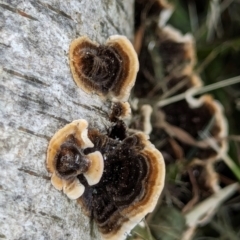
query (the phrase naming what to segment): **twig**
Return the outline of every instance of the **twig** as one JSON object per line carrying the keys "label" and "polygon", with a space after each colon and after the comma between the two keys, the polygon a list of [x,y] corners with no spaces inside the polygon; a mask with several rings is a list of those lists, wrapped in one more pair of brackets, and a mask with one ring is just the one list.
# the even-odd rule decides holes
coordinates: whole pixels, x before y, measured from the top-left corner
{"label": "twig", "polygon": [[189,178],[190,176],[190,181],[192,185],[193,194],[193,198],[188,202],[182,210],[183,214],[184,213],[188,212],[198,201],[199,199],[199,190],[197,182],[191,171],[192,170],[188,170]]}
{"label": "twig", "polygon": [[161,99],[165,99],[170,96],[174,94],[188,83],[188,79],[186,78],[183,79],[179,82],[173,87],[164,93],[160,98]]}
{"label": "twig", "polygon": [[[229,167],[235,176],[238,180],[239,182],[240,180],[240,169],[238,165],[237,167],[237,164],[230,158],[228,154],[224,153],[223,152],[221,156],[220,156],[228,167]],[[217,142],[212,139],[209,138],[207,134],[206,135],[207,140],[206,138],[207,142],[208,141],[210,145],[216,152],[220,152],[220,149],[217,143]]]}
{"label": "twig", "polygon": [[193,33],[199,28],[198,17],[196,7],[196,3],[191,1],[188,4],[189,15],[190,17],[191,28]]}
{"label": "twig", "polygon": [[198,204],[198,205],[185,215],[186,223],[189,227],[193,227],[198,225],[199,222],[204,216],[205,215],[214,209],[218,208],[224,201],[236,192],[239,187],[239,185],[238,183],[234,183],[222,189],[218,192],[214,194],[210,197]]}
{"label": "twig", "polygon": [[198,68],[197,66],[196,73],[199,74],[200,74],[209,63],[213,61],[212,60],[216,58],[216,57],[220,52],[222,47],[221,45],[217,47],[212,50],[209,54],[204,60]]}
{"label": "twig", "polygon": [[[235,77],[221,81],[216,83],[201,87],[202,88],[194,88],[194,92],[192,93],[192,97],[193,96],[211,91],[216,89],[221,88],[235,84],[239,83],[240,81],[240,76],[237,76]],[[184,100],[187,94],[189,94],[189,91],[193,92],[193,88],[190,88],[190,89],[183,93],[170,98],[159,101],[157,104],[158,107],[162,107],[179,101]]]}

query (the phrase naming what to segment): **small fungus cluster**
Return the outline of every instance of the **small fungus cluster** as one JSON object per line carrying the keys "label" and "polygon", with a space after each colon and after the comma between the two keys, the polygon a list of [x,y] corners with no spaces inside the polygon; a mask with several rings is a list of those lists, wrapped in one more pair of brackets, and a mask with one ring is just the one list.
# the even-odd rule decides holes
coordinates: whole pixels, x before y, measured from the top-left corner
{"label": "small fungus cluster", "polygon": [[98,183],[102,175],[103,171],[104,164],[102,156],[100,152],[96,151],[86,155],[84,154],[83,150],[90,147],[94,146],[90,139],[88,138],[88,134],[87,130],[88,124],[86,120],[80,119],[81,120],[76,120],[62,128],[53,136],[49,144],[47,155],[47,168],[52,174],[51,180],[52,184],[56,189],[61,190],[71,199],[77,199],[83,194],[85,187],[78,181],[77,176],[82,173],[90,186]]}
{"label": "small fungus cluster", "polygon": [[69,59],[70,57],[70,66],[74,80],[78,86],[88,93],[97,93],[97,94],[111,99],[117,101],[127,101],[131,90],[135,83],[136,75],[139,68],[137,55],[131,43],[125,36],[113,35],[107,40],[106,45],[100,45],[86,37],[81,37],[73,41],[70,46]]}
{"label": "small fungus cluster", "polygon": [[[196,61],[195,43],[192,34],[183,34],[172,26],[166,25],[166,21],[173,10],[173,6],[164,0],[135,0],[135,23],[136,29],[135,38],[137,51],[139,54],[140,70],[137,76],[134,95],[135,95],[133,113],[133,117],[129,120],[131,128],[140,129],[151,136],[151,140],[155,143],[156,147],[163,154],[166,165],[170,167],[183,166],[178,173],[178,179],[185,184],[171,183],[167,184],[171,196],[175,199],[174,206],[185,212],[192,208],[195,204],[206,198],[220,189],[219,180],[219,176],[215,170],[216,162],[222,159],[225,155],[228,149],[227,139],[228,131],[227,121],[225,117],[223,108],[219,102],[214,99],[211,95],[205,94],[200,97],[194,97],[197,92],[203,84],[201,79],[196,72],[194,68]],[[182,192],[183,187],[187,186],[188,195]],[[146,102],[151,104],[147,109],[145,105]],[[177,99],[175,95],[183,97]],[[171,102],[171,98],[177,100]]]}
{"label": "small fungus cluster", "polygon": [[87,121],[83,119],[76,120],[68,124],[57,132],[50,141],[47,153],[47,169],[52,174],[51,179],[52,184],[56,189],[61,190],[71,199],[76,199],[88,216],[95,221],[103,239],[110,240],[119,239],[125,239],[130,230],[143,219],[147,213],[153,211],[164,185],[165,171],[165,164],[161,154],[149,140],[149,136],[141,131],[130,131],[122,120],[130,115],[131,111],[130,106],[127,101],[132,87],[133,87],[138,69],[138,59],[132,45],[126,37],[117,35],[109,38],[106,45],[100,45],[90,40],[86,37],[80,37],[71,43],[69,56],[71,69],[74,80],[78,86],[88,93],[96,93],[101,96],[112,101],[112,106],[109,118],[113,125],[107,134],[101,133],[98,129],[89,127]]}

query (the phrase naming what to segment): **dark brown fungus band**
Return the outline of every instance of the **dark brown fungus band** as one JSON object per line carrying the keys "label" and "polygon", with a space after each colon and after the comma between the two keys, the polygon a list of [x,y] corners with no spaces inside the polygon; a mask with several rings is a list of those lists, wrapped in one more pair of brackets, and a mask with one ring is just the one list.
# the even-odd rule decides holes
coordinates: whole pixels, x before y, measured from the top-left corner
{"label": "dark brown fungus band", "polygon": [[87,129],[88,125],[85,120],[81,119],[68,124],[57,132],[50,141],[47,154],[47,170],[52,173],[52,184],[59,190],[63,190],[70,198],[78,200],[84,211],[91,219],[95,221],[104,240],[125,239],[127,235],[136,224],[140,222],[145,215],[153,210],[157,202],[164,185],[165,173],[165,166],[163,158],[160,152],[148,141],[148,136],[141,132],[129,134],[123,122],[119,120],[108,134],[108,135],[100,133],[97,129]]}
{"label": "dark brown fungus band", "polygon": [[136,109],[134,113],[134,118],[132,118],[130,123],[129,125],[131,129],[131,130],[135,131],[135,129],[141,130],[143,132],[148,135],[150,134],[152,130],[151,117],[153,111],[152,107],[148,104],[145,104],[141,106],[140,109]]}
{"label": "dark brown fungus band", "polygon": [[170,26],[166,26],[158,29],[158,39],[157,43],[159,46],[159,52],[162,59],[163,65],[164,70],[166,75],[180,76],[190,74],[196,61],[195,56],[195,44],[193,38],[191,34],[182,35],[179,31],[175,29]]}
{"label": "dark brown fungus band", "polygon": [[121,239],[125,239],[127,235],[134,226],[141,221],[147,213],[153,211],[158,199],[164,185],[165,167],[161,153],[150,143],[146,135],[140,132],[126,137],[123,141],[119,140],[118,137],[112,138],[102,134],[95,130],[90,129],[88,134],[89,138],[93,143],[95,147],[84,150],[87,154],[92,151],[100,151],[104,159],[104,169],[102,177],[98,184],[90,186],[81,174],[78,178],[85,188],[83,195],[78,200],[88,216],[96,222],[103,239],[110,240]]}
{"label": "dark brown fungus band", "polygon": [[[160,111],[164,114],[164,118],[162,121],[162,127],[167,132],[171,131],[171,136],[178,140],[179,145],[181,146],[184,151],[186,158],[194,159],[195,163],[199,160],[210,161],[214,161],[220,158],[228,150],[226,138],[228,130],[227,122],[223,114],[222,106],[209,95],[205,95],[198,99],[194,99],[189,96],[187,97],[187,101],[183,100],[178,102],[161,108]],[[197,141],[193,144],[190,144],[177,136],[177,131],[174,131],[175,127],[181,129],[190,135],[194,139]],[[211,142],[217,144],[219,149],[217,150],[212,147]],[[209,146],[200,147],[200,142],[207,144]],[[161,149],[161,151],[164,151],[164,145]],[[206,135],[201,135],[204,131]]]}
{"label": "dark brown fungus band", "polygon": [[145,30],[149,24],[149,20],[159,22],[157,23],[161,26],[165,25],[166,22],[169,18],[170,17],[173,10],[173,6],[166,1],[164,0],[136,0],[135,3],[135,14],[134,18],[135,26],[135,39],[134,46],[137,53],[139,53],[142,46],[141,47],[142,43],[141,40],[144,36]]}
{"label": "dark brown fungus band", "polygon": [[127,102],[113,102],[111,108],[111,112],[109,116],[110,120],[110,121],[115,122],[118,120],[124,119],[130,117],[131,113],[131,111],[130,104]]}
{"label": "dark brown fungus band", "polygon": [[88,137],[87,129],[88,125],[87,121],[83,119],[79,119],[81,120],[76,120],[61,129],[54,135],[50,141],[48,148],[47,155],[47,161],[46,163],[48,171],[52,174],[51,181],[54,187],[59,190],[63,190],[66,195],[71,199],[75,199],[81,196],[84,191],[84,187],[77,178],[78,174],[83,174],[87,180],[89,185],[92,185],[98,183],[102,175],[103,169],[103,161],[102,156],[100,152],[96,151],[90,154],[86,155],[83,152],[84,148],[93,147],[93,144]]}
{"label": "dark brown fungus band", "polygon": [[131,89],[134,85],[136,76],[139,66],[137,56],[133,47],[129,40],[125,36],[113,35],[107,40],[106,45],[100,45],[85,36],[77,38],[71,43],[69,52],[70,66],[74,80],[78,86],[88,93],[94,93],[109,98],[114,101],[126,101],[129,97]]}

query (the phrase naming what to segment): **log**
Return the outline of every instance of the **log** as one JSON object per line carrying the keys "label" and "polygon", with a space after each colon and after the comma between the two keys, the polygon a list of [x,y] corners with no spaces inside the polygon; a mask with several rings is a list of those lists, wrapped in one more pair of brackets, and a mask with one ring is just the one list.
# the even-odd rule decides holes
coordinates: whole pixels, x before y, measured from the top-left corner
{"label": "log", "polygon": [[84,118],[89,122],[91,127],[96,127],[105,133],[110,125],[108,118],[110,103],[103,103],[99,96],[87,94],[77,87],[72,78],[69,66],[68,53],[69,45],[72,40],[80,36],[86,35],[93,40],[102,43],[111,35],[116,34],[125,35],[131,39],[133,27],[133,1],[109,0],[70,0],[66,1],[48,0],[8,0],[0,3],[0,158],[0,239],[80,239],[84,240],[101,239],[96,229],[92,235],[90,220],[82,214],[81,207],[74,201],[69,199],[61,192],[54,189],[50,182],[50,176],[45,167],[46,153],[49,140],[57,130],[73,120]]}

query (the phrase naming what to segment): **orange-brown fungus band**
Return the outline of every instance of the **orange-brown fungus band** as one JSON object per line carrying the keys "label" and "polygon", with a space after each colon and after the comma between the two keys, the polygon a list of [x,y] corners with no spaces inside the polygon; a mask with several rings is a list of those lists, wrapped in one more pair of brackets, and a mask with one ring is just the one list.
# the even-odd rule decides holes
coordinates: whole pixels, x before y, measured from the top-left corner
{"label": "orange-brown fungus band", "polygon": [[70,199],[77,199],[82,206],[85,213],[96,222],[103,239],[107,240],[124,239],[134,226],[140,222],[145,215],[153,210],[158,200],[164,185],[165,171],[165,166],[163,158],[160,152],[148,141],[148,136],[141,132],[132,134],[128,132],[124,123],[120,119],[116,122],[107,135],[101,133],[96,129],[87,129],[88,125],[85,120],[81,119],[68,124],[57,132],[53,137],[50,142],[48,150],[47,163],[48,170],[52,173],[52,183],[58,190],[62,190]]}
{"label": "orange-brown fungus band", "polygon": [[94,151],[100,151],[104,159],[104,168],[103,175],[99,183],[93,186],[89,186],[86,180],[80,175],[78,180],[85,186],[85,190],[79,201],[88,216],[94,219],[102,235],[102,238],[107,240],[124,239],[131,229],[144,218],[147,213],[153,211],[164,185],[165,171],[165,166],[163,158],[161,154],[149,141],[147,135],[140,132],[130,135],[126,132],[126,137],[122,138],[123,134],[113,129],[114,134],[110,133],[108,136],[101,133],[94,129],[89,129],[89,137],[94,144],[93,148],[86,149],[86,153]]}
{"label": "orange-brown fungus band", "polygon": [[84,154],[83,150],[88,147],[93,147],[93,144],[90,140],[87,135],[87,130],[88,124],[86,120],[80,119],[68,124],[57,132],[52,138],[49,144],[47,155],[47,167],[48,171],[52,173],[51,181],[54,187],[59,190],[63,190],[67,194],[70,199],[75,199],[81,196],[84,190],[84,186],[83,186],[76,177],[80,174],[85,174],[90,185],[98,183],[102,175],[103,169],[103,162],[102,155],[98,152],[91,153],[89,156]]}
{"label": "orange-brown fungus band", "polygon": [[88,93],[94,93],[116,101],[126,101],[135,82],[136,75],[139,67],[137,56],[130,41],[124,36],[114,35],[107,40],[106,45],[100,45],[97,43],[92,41],[88,38],[86,36],[77,38],[71,43],[69,53],[71,71],[75,82],[81,88]]}

